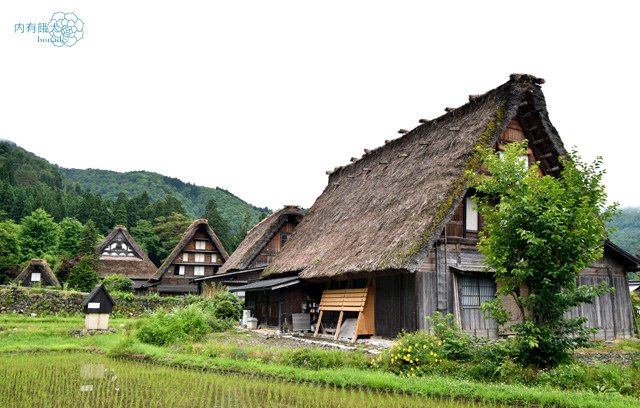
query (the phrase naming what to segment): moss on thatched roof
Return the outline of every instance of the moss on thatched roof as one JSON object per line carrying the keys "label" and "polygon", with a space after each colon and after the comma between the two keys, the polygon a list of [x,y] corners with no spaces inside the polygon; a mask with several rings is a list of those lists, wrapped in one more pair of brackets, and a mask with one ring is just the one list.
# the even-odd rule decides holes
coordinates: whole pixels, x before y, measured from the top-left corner
{"label": "moss on thatched roof", "polygon": [[209,225],[207,219],[197,219],[187,229],[174,249],[155,273],[151,280],[160,280],[169,267],[179,255],[188,242],[193,238],[196,233],[200,230],[204,231],[209,237],[211,239],[226,263],[229,256],[221,242],[213,230]]}
{"label": "moss on thatched roof", "polygon": [[297,206],[285,206],[285,207],[267,217],[252,228],[248,233],[246,237],[221,268],[217,274],[246,269],[270,241],[285,223],[292,222],[297,225],[304,216],[303,210]]}
{"label": "moss on thatched roof", "polygon": [[[96,252],[99,258],[99,262],[98,273],[101,278],[114,274],[118,274],[123,275],[131,279],[148,279],[152,277],[157,269],[145,252],[128,232],[127,228],[121,225],[116,225],[112,231],[96,248]],[[131,250],[130,256],[110,255],[108,246],[116,241],[123,242],[129,246]]]}
{"label": "moss on thatched roof", "polygon": [[468,103],[432,121],[427,121],[400,137],[366,154],[360,159],[331,173],[326,188],[307,213],[286,246],[264,272],[263,276],[300,272],[301,278],[321,280],[395,271],[416,271],[467,191],[467,170],[477,170],[480,162],[480,149],[494,144],[510,121],[517,116],[537,157],[545,157],[541,164],[542,171],[553,174],[559,170],[558,156],[565,153],[561,140],[549,120],[540,84],[544,81],[529,75],[514,74],[507,83],[482,95],[470,97]]}
{"label": "moss on thatched roof", "polygon": [[61,286],[55,275],[48,264],[46,260],[42,259],[32,259],[25,269],[16,277],[15,282],[25,282],[26,278],[29,282],[31,273],[40,273],[41,279],[40,281],[42,284],[54,286]]}

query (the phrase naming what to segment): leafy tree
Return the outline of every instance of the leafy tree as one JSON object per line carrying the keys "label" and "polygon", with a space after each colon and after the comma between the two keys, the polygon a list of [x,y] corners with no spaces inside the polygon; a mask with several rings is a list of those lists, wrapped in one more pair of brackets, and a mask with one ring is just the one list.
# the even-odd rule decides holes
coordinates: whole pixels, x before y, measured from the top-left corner
{"label": "leafy tree", "polygon": [[31,215],[24,217],[21,223],[20,245],[22,249],[23,254],[26,259],[33,258],[41,258],[47,253],[54,253],[58,250],[59,236],[59,227],[51,216],[45,211],[40,208],[31,213]]}
{"label": "leafy tree", "polygon": [[20,227],[12,221],[6,221],[0,222],[0,284],[7,280],[7,270],[15,269],[21,260],[20,237]]}
{"label": "leafy tree", "polygon": [[[537,165],[523,166],[520,159],[526,152],[524,144],[509,144],[503,157],[488,151],[483,163],[491,176],[478,176],[476,186],[480,212],[485,223],[480,240],[480,251],[486,256],[486,264],[495,271],[496,280],[500,285],[497,295],[512,296],[521,310],[524,321],[511,326],[515,332],[519,361],[524,364],[546,367],[555,365],[568,358],[570,350],[587,345],[589,336],[593,331],[584,327],[585,318],[564,319],[563,315],[571,308],[592,301],[594,297],[607,292],[606,286],[577,286],[579,272],[603,255],[603,241],[607,235],[605,223],[615,212],[615,207],[606,205],[606,195],[602,183],[601,158],[591,164],[582,163],[575,150],[561,161],[563,169],[559,177],[539,176]],[[501,324],[505,324],[510,317],[498,298],[482,306]],[[520,290],[524,287],[528,288],[528,293]]]}
{"label": "leafy tree", "polygon": [[67,282],[71,269],[79,262],[82,257],[83,256],[79,255],[73,258],[62,257],[58,266],[55,270],[55,274],[59,281],[63,283]]}
{"label": "leafy tree", "polygon": [[147,220],[139,220],[135,226],[130,230],[133,237],[147,253],[149,257],[156,265],[160,265],[162,259],[159,254],[161,250],[159,238],[155,233],[153,224]]}
{"label": "leafy tree", "polygon": [[218,210],[216,201],[212,198],[207,202],[204,213],[201,217],[208,220],[209,224],[222,243],[225,248],[230,248],[231,244],[231,240],[229,234],[229,227],[226,221],[223,219]]}
{"label": "leafy tree", "polygon": [[179,241],[187,228],[191,224],[191,220],[183,214],[177,213],[173,213],[172,215],[159,217],[154,220],[154,225],[153,229],[159,240],[160,245],[158,249],[157,257],[163,261],[168,256]]}
{"label": "leafy tree", "polygon": [[81,254],[93,254],[98,243],[100,239],[100,235],[93,220],[90,220],[86,222],[80,237],[80,241],[79,250]]}
{"label": "leafy tree", "polygon": [[119,274],[113,274],[105,277],[102,281],[105,287],[111,292],[122,292],[133,293],[133,281],[127,277]]}
{"label": "leafy tree", "polygon": [[74,218],[66,217],[59,223],[60,231],[59,251],[68,256],[76,256],[80,251],[81,238],[84,228],[82,224]]}
{"label": "leafy tree", "polygon": [[71,268],[67,282],[69,287],[72,289],[83,292],[90,292],[99,282],[99,277],[93,256],[85,255]]}

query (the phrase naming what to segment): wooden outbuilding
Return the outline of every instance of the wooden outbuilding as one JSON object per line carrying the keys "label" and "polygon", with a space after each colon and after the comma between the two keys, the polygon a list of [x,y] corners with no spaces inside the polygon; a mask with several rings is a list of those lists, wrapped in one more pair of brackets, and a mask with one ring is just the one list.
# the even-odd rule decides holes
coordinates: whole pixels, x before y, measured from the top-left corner
{"label": "wooden outbuilding", "polygon": [[[296,233],[261,275],[264,286],[272,279],[294,278],[300,283],[290,289],[296,292],[306,284],[307,296],[320,302],[329,290],[373,288],[373,334],[392,338],[402,330],[411,331],[428,327],[427,317],[438,311],[456,315],[463,331],[479,336],[496,337],[500,329],[492,319],[485,319],[479,304],[495,297],[497,286],[492,273],[486,271],[477,247],[482,221],[475,208],[473,193],[465,183],[465,172],[477,169],[479,162],[475,154],[477,148],[492,147],[499,151],[510,142],[528,140],[529,149],[523,162],[538,162],[542,175],[559,176],[561,167],[560,158],[567,153],[558,133],[551,123],[541,88],[544,81],[531,75],[513,74],[506,83],[484,94],[470,97],[469,102],[433,120],[421,120],[420,125],[378,148],[366,151],[362,157],[330,172],[327,186],[296,229]],[[639,260],[607,241],[603,258],[581,273],[580,281],[586,284],[605,282],[616,289],[615,293],[602,296],[592,304],[584,304],[571,314],[586,317],[590,327],[600,327],[597,338],[630,337],[633,333],[633,319],[626,272],[638,267]],[[340,311],[323,312],[322,325],[337,324]],[[357,318],[357,313],[345,311],[342,318]],[[505,301],[505,306],[513,310],[517,319],[517,308]],[[297,307],[284,303],[282,309]]]}
{"label": "wooden outbuilding", "polygon": [[130,234],[125,226],[121,225],[116,225],[110,234],[97,246],[96,251],[98,258],[98,273],[101,279],[113,274],[117,274],[125,276],[133,281],[134,290],[137,295],[143,292],[142,286],[155,274],[157,268]]}
{"label": "wooden outbuilding", "polygon": [[219,270],[229,257],[221,242],[208,223],[207,219],[197,219],[189,226],[174,249],[164,262],[145,286],[149,291],[165,295],[179,296],[191,293],[197,293],[197,285],[193,282],[194,278],[213,276]]}
{"label": "wooden outbuilding", "polygon": [[60,286],[59,282],[45,259],[32,259],[25,269],[16,277],[15,281],[21,285],[27,287],[36,285],[43,286]]}
{"label": "wooden outbuilding", "polygon": [[110,315],[115,305],[115,302],[104,285],[99,284],[92,290],[82,304],[85,315],[85,329],[90,330],[107,330]]}
{"label": "wooden outbuilding", "polygon": [[[212,297],[219,286],[234,287],[241,286],[258,279],[263,270],[267,267],[284,246],[304,216],[304,210],[297,206],[288,205],[270,215],[252,228],[239,246],[217,272],[213,275],[194,279],[199,288],[198,292],[207,297]],[[252,304],[255,293],[251,293],[247,301]],[[236,292],[239,296],[244,297],[244,291]]]}

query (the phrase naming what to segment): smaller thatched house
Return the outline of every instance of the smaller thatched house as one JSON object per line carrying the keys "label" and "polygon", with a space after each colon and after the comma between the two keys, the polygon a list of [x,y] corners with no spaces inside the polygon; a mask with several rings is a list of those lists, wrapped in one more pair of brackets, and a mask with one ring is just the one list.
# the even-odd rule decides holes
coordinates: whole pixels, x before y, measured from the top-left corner
{"label": "smaller thatched house", "polygon": [[229,256],[218,237],[209,225],[207,219],[197,219],[189,226],[174,249],[164,262],[145,286],[151,292],[174,296],[197,292],[197,285],[192,282],[194,278],[213,276],[227,260]]}
{"label": "smaller thatched house", "polygon": [[44,286],[60,286],[59,282],[45,259],[32,259],[27,267],[16,277],[15,281],[25,287],[37,285]]}
{"label": "smaller thatched house", "polygon": [[215,275],[193,279],[199,288],[198,292],[206,296],[212,296],[216,288],[222,285],[232,287],[246,284],[250,281],[257,279],[262,272],[272,261],[292,235],[296,227],[305,215],[301,207],[288,205],[270,215],[252,228],[243,241]]}
{"label": "smaller thatched house", "polygon": [[134,289],[136,293],[140,293],[144,284],[153,277],[156,271],[156,267],[146,254],[129,233],[126,227],[120,225],[116,225],[113,230],[96,248],[96,252],[98,256],[98,272],[101,279],[109,275],[116,274],[122,275],[132,280],[134,284]]}

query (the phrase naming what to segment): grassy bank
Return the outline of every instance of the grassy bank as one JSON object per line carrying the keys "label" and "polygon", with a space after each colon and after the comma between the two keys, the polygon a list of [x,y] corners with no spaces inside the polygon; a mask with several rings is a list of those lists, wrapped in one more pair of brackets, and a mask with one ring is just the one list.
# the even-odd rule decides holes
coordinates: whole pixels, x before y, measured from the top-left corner
{"label": "grassy bank", "polygon": [[[342,388],[360,388],[430,397],[515,404],[575,407],[625,407],[640,406],[640,400],[610,392],[568,391],[550,387],[536,386],[532,387],[514,384],[487,384],[439,375],[428,375],[418,378],[404,378],[389,372],[370,368],[369,359],[362,353],[331,351],[313,347],[296,348],[281,344],[275,339],[266,340],[252,334],[231,332],[213,334],[201,341],[161,347],[141,343],[131,334],[140,321],[133,319],[113,319],[110,324],[117,329],[116,333],[77,337],[70,334],[82,327],[82,317],[51,317],[39,318],[2,315],[0,319],[0,353],[7,353],[75,351],[106,353],[113,357],[166,366],[176,366],[200,370],[234,373],[298,383],[310,383]],[[624,347],[635,347],[635,343],[629,343]]]}

